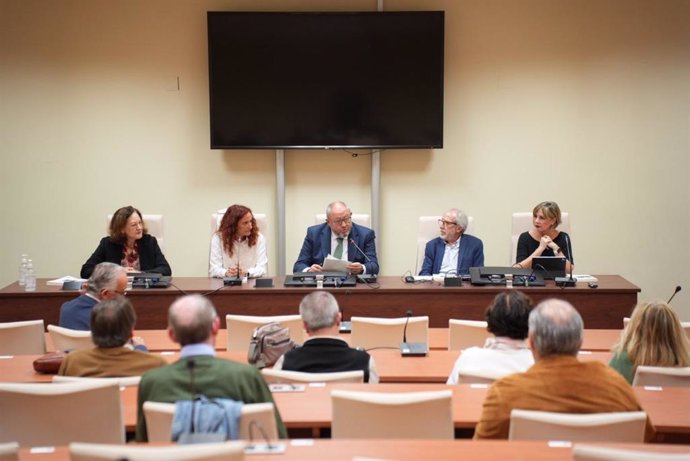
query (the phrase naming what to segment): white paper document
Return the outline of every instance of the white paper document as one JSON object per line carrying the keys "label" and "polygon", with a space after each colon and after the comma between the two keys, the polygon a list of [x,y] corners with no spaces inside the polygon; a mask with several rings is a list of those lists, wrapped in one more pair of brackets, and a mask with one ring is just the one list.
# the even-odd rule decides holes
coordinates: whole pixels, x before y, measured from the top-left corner
{"label": "white paper document", "polygon": [[56,279],[47,281],[46,284],[50,286],[63,286],[64,281],[65,282],[72,282],[70,281],[78,282],[82,282],[82,283],[86,281],[86,279],[79,278],[71,276],[63,276],[63,277]]}
{"label": "white paper document", "polygon": [[324,271],[331,272],[339,272],[348,273],[347,265],[351,263],[349,261],[345,260],[338,259],[329,254],[325,259],[322,267]]}

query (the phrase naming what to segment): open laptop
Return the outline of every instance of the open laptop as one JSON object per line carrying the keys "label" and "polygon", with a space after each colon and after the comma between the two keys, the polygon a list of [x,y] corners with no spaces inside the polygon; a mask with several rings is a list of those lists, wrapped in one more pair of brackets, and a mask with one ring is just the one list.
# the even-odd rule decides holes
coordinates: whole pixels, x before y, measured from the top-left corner
{"label": "open laptop", "polygon": [[532,267],[536,272],[540,272],[544,279],[553,279],[557,277],[566,277],[566,264],[567,258],[563,256],[538,256],[532,258]]}

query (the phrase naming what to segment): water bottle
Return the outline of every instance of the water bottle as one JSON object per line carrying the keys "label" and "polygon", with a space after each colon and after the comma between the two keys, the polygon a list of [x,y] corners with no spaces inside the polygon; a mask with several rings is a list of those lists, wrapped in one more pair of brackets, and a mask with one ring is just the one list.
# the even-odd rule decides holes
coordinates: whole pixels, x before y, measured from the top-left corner
{"label": "water bottle", "polygon": [[26,254],[22,254],[21,257],[21,262],[19,268],[18,279],[18,283],[20,286],[24,286],[25,284],[26,271],[28,259],[28,255]]}
{"label": "water bottle", "polygon": [[26,292],[32,292],[36,290],[36,276],[31,259],[28,259],[27,262],[25,274],[25,285],[24,287]]}

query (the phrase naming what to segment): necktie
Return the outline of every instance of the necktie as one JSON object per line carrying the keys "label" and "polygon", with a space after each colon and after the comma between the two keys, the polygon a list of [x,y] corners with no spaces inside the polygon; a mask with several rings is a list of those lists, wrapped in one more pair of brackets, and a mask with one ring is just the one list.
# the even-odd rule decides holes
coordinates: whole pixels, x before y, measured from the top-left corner
{"label": "necktie", "polygon": [[343,251],[343,238],[337,238],[337,245],[333,256],[338,259],[342,259]]}

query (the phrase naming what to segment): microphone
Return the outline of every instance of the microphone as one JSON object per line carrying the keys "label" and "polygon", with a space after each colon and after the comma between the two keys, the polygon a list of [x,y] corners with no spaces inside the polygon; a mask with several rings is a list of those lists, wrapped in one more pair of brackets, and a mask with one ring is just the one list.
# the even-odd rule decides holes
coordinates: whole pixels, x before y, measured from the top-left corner
{"label": "microphone", "polygon": [[239,242],[237,245],[237,262],[236,266],[237,272],[236,276],[232,277],[223,277],[224,286],[240,286],[242,283],[242,279],[240,276],[240,263]]}
{"label": "microphone", "polygon": [[362,254],[367,261],[367,262],[371,262],[370,258],[364,253],[362,249],[358,246],[354,240],[355,239],[350,238],[348,241]]}
{"label": "microphone", "polygon": [[[365,283],[372,282],[376,281],[376,274],[357,274],[357,280]],[[366,254],[356,243],[353,238],[349,238],[348,241],[351,244],[362,254],[367,262],[371,262],[371,259]]]}
{"label": "microphone", "polygon": [[682,290],[682,288],[679,284],[675,289],[674,292],[667,302],[667,304],[670,304],[671,300],[674,298],[676,294]]}
{"label": "microphone", "polygon": [[[535,274],[536,268],[533,267],[531,272],[528,276],[523,279],[524,285],[525,287],[529,287],[529,283],[532,279],[532,278]],[[538,264],[536,264],[540,266],[542,265]]]}
{"label": "microphone", "polygon": [[573,279],[573,264],[571,260],[572,256],[568,234],[564,234],[566,241],[566,248],[569,256],[566,256],[566,260],[570,263],[570,270],[569,277],[556,277],[555,280],[556,285],[562,287],[574,287],[576,284],[576,279]]}
{"label": "microphone", "polygon": [[405,357],[426,356],[428,348],[426,343],[408,343],[406,335],[409,320],[413,313],[411,309],[406,312],[406,319],[403,331],[403,341],[400,345],[401,356]]}
{"label": "microphone", "polygon": [[195,432],[195,403],[197,396],[196,394],[194,370],[196,364],[194,359],[189,359],[186,364],[189,371],[190,377],[190,383],[191,401],[192,405],[191,410],[191,426],[190,431],[193,435]]}

